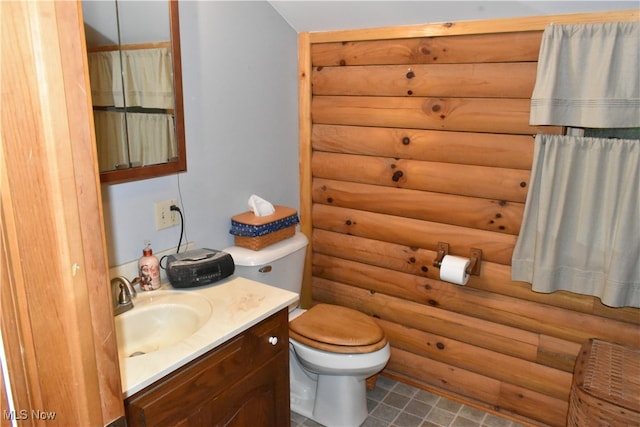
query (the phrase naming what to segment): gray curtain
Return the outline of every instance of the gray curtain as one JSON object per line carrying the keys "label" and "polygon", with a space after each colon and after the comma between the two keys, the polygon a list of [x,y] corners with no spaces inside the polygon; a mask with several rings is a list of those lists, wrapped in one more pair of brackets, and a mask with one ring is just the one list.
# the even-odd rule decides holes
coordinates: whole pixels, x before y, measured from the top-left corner
{"label": "gray curtain", "polygon": [[548,292],[563,290],[600,297],[604,304],[615,307],[624,306],[640,307],[640,141],[577,137],[556,135],[536,135],[532,174],[522,226],[512,259],[512,279],[531,283],[533,291]]}
{"label": "gray curtain", "polygon": [[535,88],[532,96],[530,124],[535,125],[554,125],[593,128],[640,127],[640,22],[562,25],[550,25],[545,28],[540,51]]}
{"label": "gray curtain", "polygon": [[[534,161],[522,225],[512,258],[512,279],[531,283],[533,291],[548,292],[563,290],[599,297],[605,305],[640,307],[640,140],[589,138],[577,136],[536,135]],[[545,28],[539,56],[536,84],[532,95],[530,124],[567,126],[587,128],[632,128],[640,125],[640,22],[623,23],[550,25]]]}

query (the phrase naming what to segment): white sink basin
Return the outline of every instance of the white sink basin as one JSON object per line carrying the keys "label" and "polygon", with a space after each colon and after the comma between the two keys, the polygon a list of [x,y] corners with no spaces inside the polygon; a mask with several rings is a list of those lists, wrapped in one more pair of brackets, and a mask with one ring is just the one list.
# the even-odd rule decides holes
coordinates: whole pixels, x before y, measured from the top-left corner
{"label": "white sink basin", "polygon": [[198,295],[186,292],[157,290],[148,292],[140,292],[135,300],[133,309],[115,317],[115,327],[119,357],[124,358],[144,355],[178,343],[198,331],[207,321],[211,317],[212,307],[208,300]]}

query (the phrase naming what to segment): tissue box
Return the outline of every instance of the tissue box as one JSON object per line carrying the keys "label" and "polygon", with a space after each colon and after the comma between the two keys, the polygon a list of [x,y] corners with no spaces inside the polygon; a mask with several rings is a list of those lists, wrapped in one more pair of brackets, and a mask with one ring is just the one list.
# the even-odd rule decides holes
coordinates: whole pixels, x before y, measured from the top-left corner
{"label": "tissue box", "polygon": [[292,237],[295,233],[295,226],[300,222],[296,210],[292,208],[276,205],[274,214],[264,216],[256,216],[253,212],[249,211],[236,215],[231,218],[231,228],[230,233],[234,235],[234,239],[235,245],[255,250],[259,250],[267,246],[271,245],[287,238]]}

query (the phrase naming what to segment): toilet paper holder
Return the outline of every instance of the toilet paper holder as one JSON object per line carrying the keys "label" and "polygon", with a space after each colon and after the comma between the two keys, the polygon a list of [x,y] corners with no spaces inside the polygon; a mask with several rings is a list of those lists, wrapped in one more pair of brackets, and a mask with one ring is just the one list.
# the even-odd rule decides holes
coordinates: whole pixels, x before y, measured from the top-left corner
{"label": "toilet paper holder", "polygon": [[[470,275],[480,275],[480,265],[482,258],[482,250],[475,248],[471,248],[470,253],[470,263],[465,272]],[[433,263],[433,267],[440,268],[445,255],[448,255],[449,251],[449,244],[445,242],[438,242],[437,249],[437,255]]]}

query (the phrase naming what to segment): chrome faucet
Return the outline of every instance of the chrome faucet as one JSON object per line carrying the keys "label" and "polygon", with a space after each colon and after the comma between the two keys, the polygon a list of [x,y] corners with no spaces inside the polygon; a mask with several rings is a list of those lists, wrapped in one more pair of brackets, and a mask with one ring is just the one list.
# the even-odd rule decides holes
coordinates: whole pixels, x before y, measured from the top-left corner
{"label": "chrome faucet", "polygon": [[133,308],[134,306],[133,301],[137,294],[133,286],[141,279],[137,277],[131,282],[123,276],[117,276],[111,280],[111,289],[114,311],[114,315],[116,316],[125,312]]}

